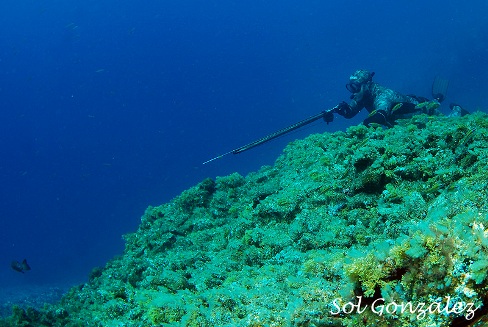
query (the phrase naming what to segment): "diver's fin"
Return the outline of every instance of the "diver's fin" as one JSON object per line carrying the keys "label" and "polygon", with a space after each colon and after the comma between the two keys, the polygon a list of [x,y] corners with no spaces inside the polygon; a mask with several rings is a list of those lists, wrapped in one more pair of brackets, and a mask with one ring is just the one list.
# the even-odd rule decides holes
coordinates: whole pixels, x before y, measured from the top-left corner
{"label": "diver's fin", "polygon": [[442,102],[445,98],[446,97],[449,84],[449,80],[436,76],[436,77],[432,85],[432,95],[434,99],[440,102]]}

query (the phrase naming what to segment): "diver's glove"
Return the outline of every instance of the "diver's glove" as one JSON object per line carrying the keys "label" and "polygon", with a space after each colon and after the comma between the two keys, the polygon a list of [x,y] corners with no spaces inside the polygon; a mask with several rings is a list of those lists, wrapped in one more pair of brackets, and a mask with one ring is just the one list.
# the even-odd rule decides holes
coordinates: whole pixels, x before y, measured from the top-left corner
{"label": "diver's glove", "polygon": [[340,103],[334,108],[334,112],[335,112],[342,116],[347,118],[349,115],[351,110],[349,104],[348,104],[344,101]]}
{"label": "diver's glove", "polygon": [[334,118],[334,114],[335,109],[330,110],[326,111],[325,110],[323,117],[324,121],[328,124],[332,122],[333,122]]}

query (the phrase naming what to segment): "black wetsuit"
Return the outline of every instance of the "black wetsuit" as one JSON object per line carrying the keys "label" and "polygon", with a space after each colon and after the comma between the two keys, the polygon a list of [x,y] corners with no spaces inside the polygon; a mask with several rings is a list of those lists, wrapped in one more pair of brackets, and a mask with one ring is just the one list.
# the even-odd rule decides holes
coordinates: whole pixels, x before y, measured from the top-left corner
{"label": "black wetsuit", "polygon": [[[364,124],[368,125],[372,123],[378,123],[387,126],[393,126],[397,119],[409,118],[414,115],[419,113],[438,114],[437,110],[428,110],[432,112],[426,112],[426,110],[415,108],[418,104],[429,100],[426,98],[409,95],[405,95],[371,81],[363,85],[360,91],[352,95],[351,101],[341,114],[346,118],[352,118],[364,108],[371,114],[365,119]],[[402,103],[401,107],[395,107],[398,103]],[[395,108],[394,112],[391,111]]]}

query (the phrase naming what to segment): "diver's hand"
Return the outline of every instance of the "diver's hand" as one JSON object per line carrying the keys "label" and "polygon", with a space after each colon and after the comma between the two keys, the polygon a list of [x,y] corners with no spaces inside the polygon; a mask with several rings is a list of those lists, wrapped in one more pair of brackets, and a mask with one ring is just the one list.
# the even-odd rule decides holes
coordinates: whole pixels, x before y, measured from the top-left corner
{"label": "diver's hand", "polygon": [[333,109],[325,112],[324,111],[324,115],[323,117],[324,121],[328,124],[332,122],[333,122],[334,118],[333,112],[336,111]]}
{"label": "diver's hand", "polygon": [[350,110],[350,106],[346,102],[342,101],[344,102],[339,103],[334,109],[335,112],[342,116],[346,116]]}

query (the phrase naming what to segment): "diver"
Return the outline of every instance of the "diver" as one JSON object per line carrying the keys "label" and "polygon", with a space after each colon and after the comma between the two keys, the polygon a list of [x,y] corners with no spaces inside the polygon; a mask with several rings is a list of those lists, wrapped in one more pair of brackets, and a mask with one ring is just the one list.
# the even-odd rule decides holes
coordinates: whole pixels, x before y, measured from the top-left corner
{"label": "diver", "polygon": [[[346,118],[352,118],[365,107],[369,113],[368,117],[364,120],[364,125],[373,127],[382,126],[391,127],[395,125],[397,120],[410,118],[414,115],[423,113],[431,115],[442,115],[437,109],[445,98],[449,82],[448,80],[437,77],[432,86],[432,92],[433,100],[412,95],[404,95],[373,82],[374,72],[370,72],[365,70],[357,70],[354,74],[350,76],[350,82],[345,86],[352,94],[350,104],[343,102],[332,108],[309,117],[296,123],[272,133],[266,136],[205,161],[201,164],[207,164],[230,154],[238,154],[253,148],[319,120],[325,120],[328,124],[334,120],[334,112]],[[469,113],[457,104],[450,104],[451,112],[448,117],[463,116]]]}
{"label": "diver", "polygon": [[[348,119],[353,117],[357,114],[364,108],[370,113],[363,123],[367,126],[378,124],[388,127],[395,125],[396,120],[410,118],[414,115],[424,113],[430,115],[442,115],[437,109],[445,98],[449,81],[443,79],[437,78],[434,82],[432,91],[434,99],[430,100],[426,98],[413,95],[404,95],[391,89],[385,87],[373,81],[374,72],[370,72],[366,70],[358,70],[350,76],[350,80],[346,87],[351,94],[351,101],[349,104],[343,101],[331,110],[325,113],[324,120],[328,123],[332,122],[334,118],[334,112]],[[463,116],[469,113],[458,104],[450,104],[451,112],[450,117],[459,116]]]}

